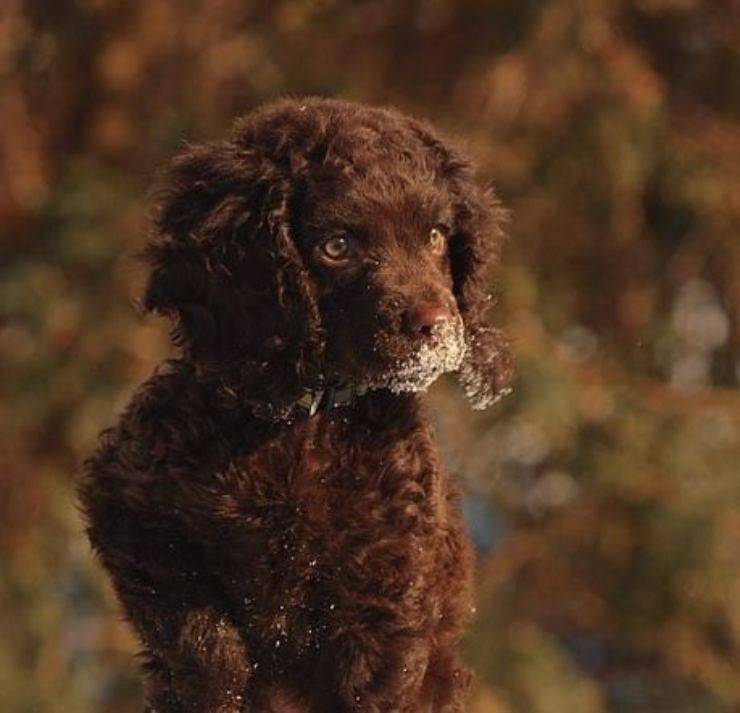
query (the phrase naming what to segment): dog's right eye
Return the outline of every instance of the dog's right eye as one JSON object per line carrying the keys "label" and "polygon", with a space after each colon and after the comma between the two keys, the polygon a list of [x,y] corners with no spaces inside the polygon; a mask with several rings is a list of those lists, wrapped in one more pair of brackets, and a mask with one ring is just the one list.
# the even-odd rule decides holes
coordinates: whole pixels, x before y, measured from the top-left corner
{"label": "dog's right eye", "polygon": [[321,244],[321,249],[323,256],[331,261],[342,261],[348,257],[350,250],[350,244],[348,239],[343,236],[335,236],[328,239]]}

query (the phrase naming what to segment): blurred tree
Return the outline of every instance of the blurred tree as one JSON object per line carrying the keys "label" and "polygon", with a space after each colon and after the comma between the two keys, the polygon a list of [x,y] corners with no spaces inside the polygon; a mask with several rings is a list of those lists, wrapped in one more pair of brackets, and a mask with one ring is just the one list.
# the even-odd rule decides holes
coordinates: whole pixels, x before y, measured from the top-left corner
{"label": "blurred tree", "polygon": [[146,233],[146,190],[155,168],[183,142],[220,136],[236,116],[279,94],[319,93],[393,105],[430,118],[467,146],[513,211],[500,285],[498,317],[515,339],[520,375],[515,397],[496,413],[472,416],[448,383],[433,390],[450,465],[467,481],[471,511],[482,534],[480,615],[468,647],[483,684],[473,705],[475,712],[732,711],[740,707],[740,377],[740,10],[733,0],[434,0],[337,2],[333,0],[149,0],[5,0],[0,8],[0,112],[0,385],[0,703],[9,713],[66,711],[122,713],[141,709],[131,639],[82,535],[70,483],[97,436],[168,349],[163,326],[136,314],[142,276],[134,258]]}

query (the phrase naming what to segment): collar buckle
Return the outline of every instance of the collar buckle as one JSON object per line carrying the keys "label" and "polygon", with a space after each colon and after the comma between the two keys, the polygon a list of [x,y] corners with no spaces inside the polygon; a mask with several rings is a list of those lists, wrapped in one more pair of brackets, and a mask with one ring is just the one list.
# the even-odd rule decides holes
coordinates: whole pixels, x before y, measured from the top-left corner
{"label": "collar buckle", "polygon": [[301,397],[295,402],[296,406],[310,417],[314,415],[321,409],[328,411],[338,406],[345,406],[350,404],[358,397],[367,393],[368,389],[366,383],[357,386],[349,385],[340,387],[334,386],[328,386],[324,388],[307,389]]}

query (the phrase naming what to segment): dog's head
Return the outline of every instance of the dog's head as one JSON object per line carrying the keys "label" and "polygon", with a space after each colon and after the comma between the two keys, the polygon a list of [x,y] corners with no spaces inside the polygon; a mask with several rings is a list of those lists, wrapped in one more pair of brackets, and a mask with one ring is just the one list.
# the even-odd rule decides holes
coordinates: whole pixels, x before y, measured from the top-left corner
{"label": "dog's head", "polygon": [[286,413],[304,390],[330,384],[421,391],[443,372],[456,370],[474,407],[483,408],[508,388],[513,370],[503,334],[483,322],[490,300],[487,290],[487,269],[498,256],[502,213],[494,196],[477,185],[467,162],[423,124],[398,113],[335,100],[309,99],[280,101],[239,121],[229,141],[188,148],[174,160],[161,179],[155,234],[147,250],[152,271],[143,306],[175,319],[174,336],[201,373],[254,404],[269,404],[275,414]]}

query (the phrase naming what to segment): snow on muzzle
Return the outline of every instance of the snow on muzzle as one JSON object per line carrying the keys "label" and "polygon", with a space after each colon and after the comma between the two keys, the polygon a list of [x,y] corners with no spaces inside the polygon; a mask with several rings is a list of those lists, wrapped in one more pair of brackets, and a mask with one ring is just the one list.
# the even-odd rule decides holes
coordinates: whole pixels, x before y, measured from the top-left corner
{"label": "snow on muzzle", "polygon": [[443,373],[455,371],[460,368],[466,353],[465,331],[462,318],[455,316],[436,323],[432,328],[430,333],[418,347],[405,358],[396,360],[383,375],[375,379],[368,384],[371,389],[386,388],[395,393],[424,391]]}

